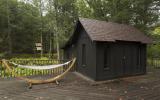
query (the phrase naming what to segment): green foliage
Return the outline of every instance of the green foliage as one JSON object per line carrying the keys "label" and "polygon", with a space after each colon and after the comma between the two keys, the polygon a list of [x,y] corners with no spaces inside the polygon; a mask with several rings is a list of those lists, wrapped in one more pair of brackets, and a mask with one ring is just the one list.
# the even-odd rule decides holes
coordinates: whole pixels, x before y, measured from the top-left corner
{"label": "green foliage", "polygon": [[[38,70],[30,69],[22,68],[15,66],[11,64],[10,65],[12,68],[12,72],[10,72],[6,69],[2,63],[0,63],[0,77],[4,78],[7,77],[5,78],[10,77],[17,77],[13,75],[15,74],[13,73],[16,73],[16,75],[21,76],[27,76],[42,75],[47,75],[52,73],[53,75],[53,73],[56,74],[61,71],[61,72],[63,71],[63,67],[55,69],[45,70]],[[38,65],[43,67],[43,65],[48,65],[57,64],[60,62],[56,60],[49,60],[48,58],[42,57],[44,58],[13,58],[9,60],[12,62],[14,62],[21,65]]]}
{"label": "green foliage", "polygon": [[158,35],[160,35],[160,27],[159,27],[155,28],[155,29],[153,34]]}
{"label": "green foliage", "polygon": [[55,0],[55,5],[54,3],[55,8],[56,18],[56,26],[58,30],[57,31],[60,43],[60,45],[63,45],[71,35],[71,33],[73,33],[74,26],[78,16],[77,14],[77,10],[75,6],[76,0]]}
{"label": "green foliage", "polygon": [[50,60],[46,57],[43,57],[39,58],[41,57],[33,58],[35,57],[31,57],[23,58],[25,57],[21,58],[16,57],[14,58],[9,59],[14,61],[21,60]]}
{"label": "green foliage", "polygon": [[147,34],[148,32],[156,41],[160,38],[157,36],[159,33],[159,27],[154,32],[150,32],[151,27],[153,28],[158,21],[159,15],[160,0],[29,0],[32,2],[28,2],[25,0],[0,0],[0,53],[2,53],[2,56],[8,54],[9,51],[12,51],[12,53],[34,53],[34,48],[35,42],[41,42],[41,35],[42,33],[44,53],[52,52],[52,53],[56,50],[57,42],[58,40],[60,47],[64,45],[71,35],[72,35],[76,21],[78,17],[82,17],[93,18],[101,20],[111,21],[133,25]]}
{"label": "green foliage", "polygon": [[148,31],[148,27],[154,23],[158,20],[159,12],[158,8],[160,3],[160,1],[158,0],[84,0],[88,2],[88,4],[93,11],[93,13],[94,17],[98,19],[102,19],[108,21],[112,21],[120,23],[130,24],[135,26],[143,31]]}
{"label": "green foliage", "polygon": [[160,56],[160,44],[152,44],[154,45],[150,45],[148,48],[148,57],[150,58],[154,57],[152,58],[159,58]]}
{"label": "green foliage", "polygon": [[[0,45],[1,48],[0,49],[1,52],[8,52],[9,47],[8,46],[8,42],[11,42],[12,44],[12,52],[15,53],[19,53],[24,52],[26,53],[33,52],[34,41],[37,35],[36,35],[38,32],[39,19],[37,15],[38,15],[38,10],[30,4],[26,4],[22,2],[18,2],[15,0],[8,0],[8,8],[6,7],[7,3],[6,0],[1,0],[0,3],[0,29],[1,29],[0,33],[1,38]],[[9,35],[7,30],[9,26],[11,30],[11,41],[9,41],[8,36]],[[8,26],[7,19],[8,21],[7,16],[9,16],[9,19],[10,23]],[[7,9],[9,13],[9,15],[7,15],[7,14]]]}
{"label": "green foliage", "polygon": [[156,57],[157,58],[158,57],[159,59],[160,55],[160,28],[158,27],[154,28],[156,29],[151,33],[151,36],[153,40],[153,44],[148,46],[148,55],[151,59],[151,57]]}
{"label": "green foliage", "polygon": [[84,0],[77,0],[76,5],[77,8],[75,9],[79,10],[76,12],[78,12],[78,16],[81,17],[88,18],[92,18],[93,16],[92,8],[91,10],[90,8],[86,1]]}

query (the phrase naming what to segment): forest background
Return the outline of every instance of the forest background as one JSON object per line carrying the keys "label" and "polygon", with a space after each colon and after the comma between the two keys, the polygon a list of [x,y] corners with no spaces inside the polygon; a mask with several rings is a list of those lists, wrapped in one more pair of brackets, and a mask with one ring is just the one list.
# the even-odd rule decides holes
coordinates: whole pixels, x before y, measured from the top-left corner
{"label": "forest background", "polygon": [[9,56],[16,54],[33,54],[37,53],[35,49],[35,43],[43,43],[43,50],[40,54],[50,54],[58,53],[57,57],[60,58],[60,49],[66,42],[73,33],[75,24],[79,17],[86,18],[90,18],[107,21],[111,21],[135,26],[137,28],[153,39],[153,44],[148,46],[148,57],[160,57],[160,0],[0,0],[0,57],[4,57]]}

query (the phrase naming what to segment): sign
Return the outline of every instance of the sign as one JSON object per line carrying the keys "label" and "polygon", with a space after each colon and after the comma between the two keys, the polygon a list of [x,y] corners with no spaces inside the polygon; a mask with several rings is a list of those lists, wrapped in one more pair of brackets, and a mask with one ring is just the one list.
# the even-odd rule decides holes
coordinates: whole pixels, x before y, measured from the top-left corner
{"label": "sign", "polygon": [[36,47],[42,47],[42,43],[35,43],[36,45]]}
{"label": "sign", "polygon": [[35,43],[36,47],[37,52],[38,51],[42,51],[42,43]]}
{"label": "sign", "polygon": [[37,51],[41,51],[42,49],[42,47],[36,47]]}

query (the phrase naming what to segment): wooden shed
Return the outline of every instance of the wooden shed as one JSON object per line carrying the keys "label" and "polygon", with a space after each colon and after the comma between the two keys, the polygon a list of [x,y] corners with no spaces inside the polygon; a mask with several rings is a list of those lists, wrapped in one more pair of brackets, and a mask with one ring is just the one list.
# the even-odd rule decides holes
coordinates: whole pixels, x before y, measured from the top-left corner
{"label": "wooden shed", "polygon": [[65,45],[63,48],[64,50],[64,57],[65,59],[69,59],[75,57],[77,58],[76,71],[94,80],[104,80],[128,76],[145,74],[146,72],[146,44],[150,43],[153,41],[137,29],[132,26],[110,22],[96,20],[92,19],[80,18],[77,22],[74,33],[73,34],[69,40]]}

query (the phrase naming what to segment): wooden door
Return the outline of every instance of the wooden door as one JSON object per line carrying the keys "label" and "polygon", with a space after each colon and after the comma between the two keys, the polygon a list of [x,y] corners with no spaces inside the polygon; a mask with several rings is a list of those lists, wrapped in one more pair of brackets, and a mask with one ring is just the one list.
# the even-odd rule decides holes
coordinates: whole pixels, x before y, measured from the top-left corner
{"label": "wooden door", "polygon": [[124,67],[123,55],[124,57],[124,50],[121,44],[114,44],[112,47],[112,59],[111,64],[113,67],[113,73],[115,77],[118,77],[123,76],[124,70],[123,66]]}
{"label": "wooden door", "polygon": [[137,50],[136,45],[135,45],[131,43],[127,43],[129,44],[125,44],[124,47],[124,52],[123,56],[124,60],[124,66],[123,64],[124,68],[124,75],[131,75],[135,73],[136,71],[136,67],[137,61],[136,63],[137,59],[137,55],[138,57],[137,52]]}
{"label": "wooden door", "polygon": [[116,77],[127,76],[127,75],[131,75],[135,73],[136,73],[137,61],[138,54],[137,51],[137,46],[135,44],[131,43],[120,43],[116,44],[113,50],[113,60],[112,58],[113,62],[112,60],[115,73],[114,71],[114,73]]}

